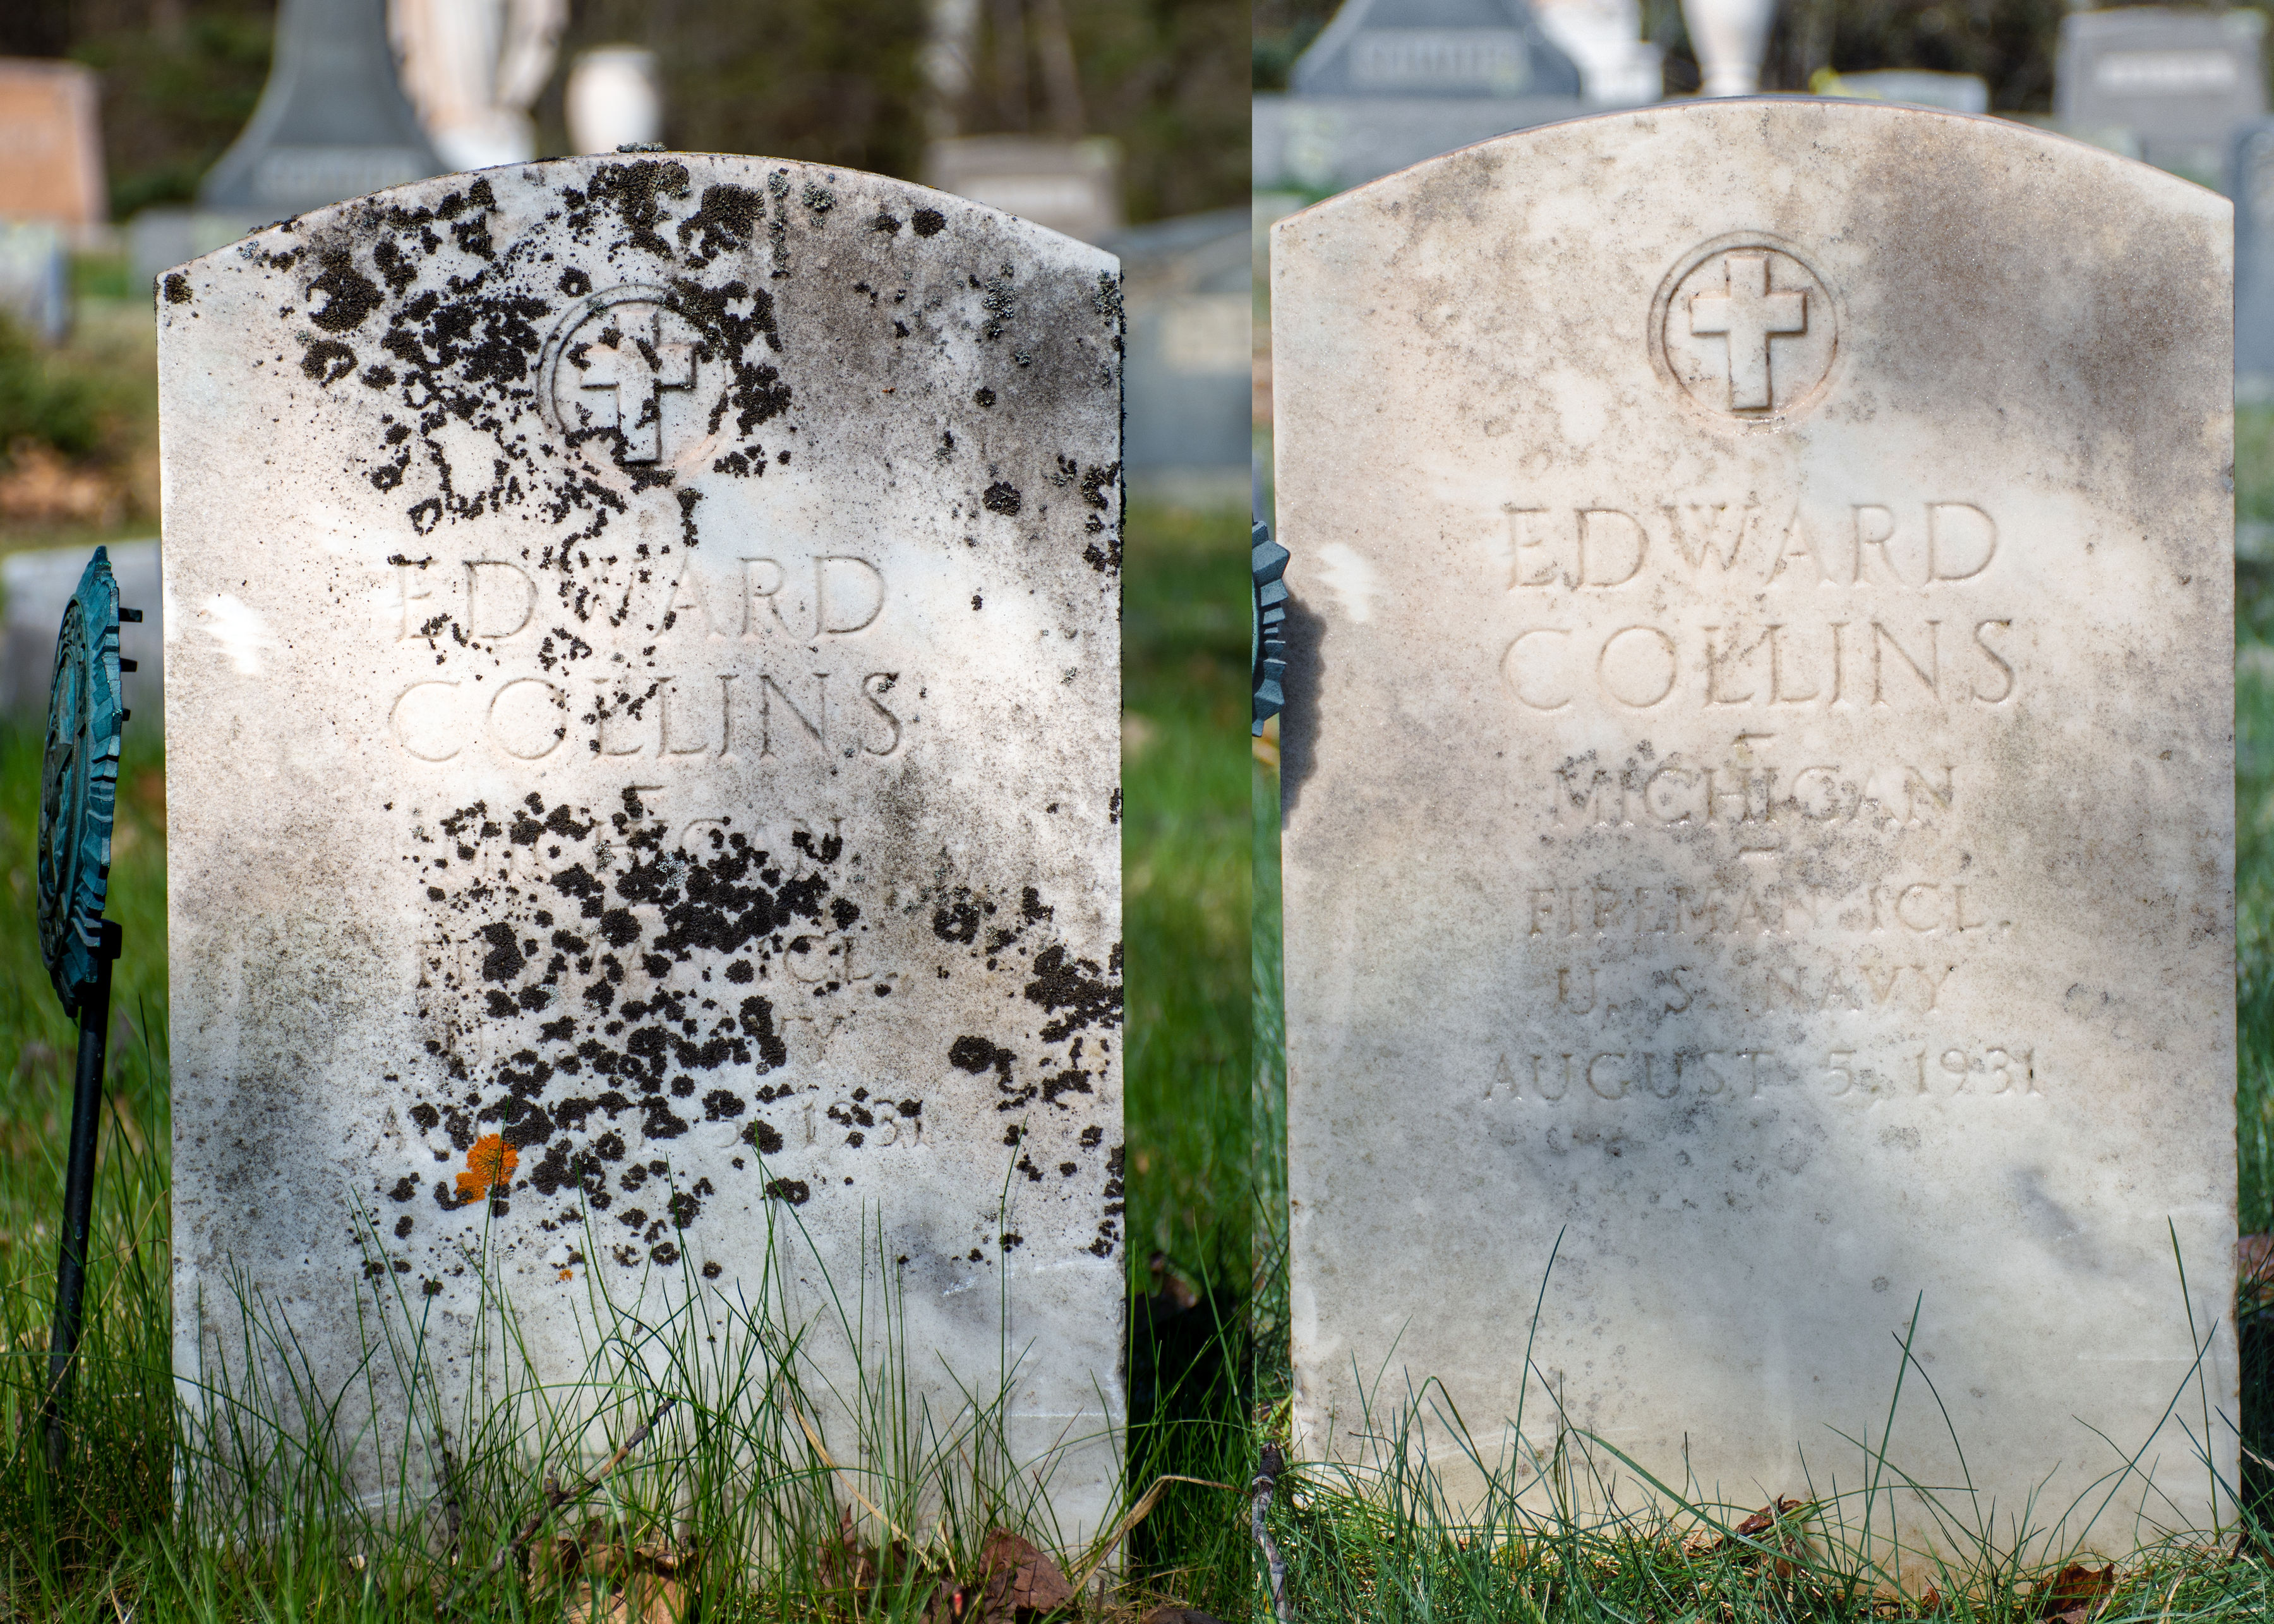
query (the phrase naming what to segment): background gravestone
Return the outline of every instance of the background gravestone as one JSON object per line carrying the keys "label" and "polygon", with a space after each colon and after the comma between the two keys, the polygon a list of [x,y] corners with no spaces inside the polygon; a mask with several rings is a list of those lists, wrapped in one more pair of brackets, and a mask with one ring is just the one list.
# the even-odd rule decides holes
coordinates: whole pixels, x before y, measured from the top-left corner
{"label": "background gravestone", "polygon": [[383,0],[284,0],[278,20],[275,65],[252,123],[200,187],[200,205],[209,211],[282,217],[437,173],[443,169],[400,86],[386,32]]}
{"label": "background gravestone", "polygon": [[81,64],[0,57],[0,221],[36,222],[79,234],[102,225],[108,217],[95,74]]}
{"label": "background gravestone", "polygon": [[2101,11],[2074,11],[2063,19],[2055,74],[2055,113],[2062,127],[2102,139],[2114,138],[2130,143],[2138,157],[2215,187],[2223,172],[2228,144],[2235,127],[2266,112],[2265,71],[2263,61],[2264,14],[2249,9],[2215,11],[2138,7]]}
{"label": "background gravestone", "polygon": [[2226,179],[2235,212],[2235,361],[2238,396],[2262,402],[2274,398],[2274,120],[2257,120],[2243,126],[2235,133]]}
{"label": "background gravestone", "polygon": [[[1551,1440],[1562,1416],[1702,1496],[1745,1508],[1860,1485],[1890,1399],[1916,1305],[1915,1371],[1887,1453],[1918,1484],[1964,1482],[1923,1370],[1965,1450],[1977,1495],[1942,1494],[1962,1524],[2055,1522],[2135,1447],[2147,1452],[2090,1536],[2120,1553],[2150,1522],[2209,1525],[2210,1472],[2166,1405],[2235,1414],[2230,286],[2225,200],[2142,165],[2015,124],[1851,102],[1733,102],[1608,117],[1507,138],[1321,204],[1275,228],[1277,508],[1297,606],[1283,744],[1291,1269],[1299,1435],[1309,1449],[1359,1452],[1365,1383],[1388,1406],[1439,1379],[1487,1459],[1514,1457],[1506,1417]],[[1943,1538],[1909,1492],[1893,1501],[1913,1555]],[[2232,1485],[2236,1439],[2222,1421],[2206,1447]],[[1553,1252],[1528,1388],[1520,1356]],[[2189,1317],[2208,1340],[2196,1391]]]}
{"label": "background gravestone", "polygon": [[177,1373],[214,1378],[233,1344],[242,1283],[290,1319],[321,1384],[344,1383],[399,1284],[462,1378],[474,1285],[459,1250],[487,1234],[542,1372],[573,1380],[601,1288],[620,1301],[758,1294],[770,1244],[789,1250],[804,1312],[827,1304],[804,1246],[847,1292],[883,1245],[904,1296],[909,1378],[941,1417],[1017,1357],[1011,1442],[1028,1459],[1071,1440],[1050,1489],[1062,1528],[1082,1538],[1116,1491],[1121,1261],[1118,706],[1119,292],[1109,255],[903,182],[759,159],[574,160],[438,181],[305,216],[165,276],[158,308],[164,440]]}
{"label": "background gravestone", "polygon": [[1257,185],[1327,190],[1351,185],[1492,135],[1587,111],[1579,69],[1553,41],[1522,0],[1350,0],[1292,67],[1290,95],[1255,98],[1252,162]]}

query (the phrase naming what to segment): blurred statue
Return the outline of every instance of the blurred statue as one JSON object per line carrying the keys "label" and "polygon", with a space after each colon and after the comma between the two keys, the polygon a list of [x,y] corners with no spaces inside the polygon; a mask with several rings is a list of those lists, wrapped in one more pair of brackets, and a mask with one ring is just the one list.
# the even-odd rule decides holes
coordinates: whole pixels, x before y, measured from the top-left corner
{"label": "blurred statue", "polygon": [[1776,6],[1775,0],[1683,0],[1683,11],[1691,45],[1702,72],[1701,94],[1707,96],[1747,95],[1758,91],[1761,67]]}
{"label": "blurred statue", "polygon": [[578,54],[567,81],[564,109],[572,150],[578,154],[608,154],[624,145],[653,143],[662,139],[663,114],[658,65],[653,52],[630,46],[608,46]]}
{"label": "blurred statue", "polygon": [[1584,99],[1592,106],[1621,107],[1647,104],[1661,99],[1663,73],[1660,49],[1643,41],[1641,9],[1638,0],[1532,0],[1533,13],[1550,38],[1580,68]]}
{"label": "blurred statue", "polygon": [[567,0],[389,0],[390,34],[400,60],[402,83],[439,155],[455,169],[466,170],[529,160],[535,156],[535,128],[528,113],[551,73],[566,18]]}

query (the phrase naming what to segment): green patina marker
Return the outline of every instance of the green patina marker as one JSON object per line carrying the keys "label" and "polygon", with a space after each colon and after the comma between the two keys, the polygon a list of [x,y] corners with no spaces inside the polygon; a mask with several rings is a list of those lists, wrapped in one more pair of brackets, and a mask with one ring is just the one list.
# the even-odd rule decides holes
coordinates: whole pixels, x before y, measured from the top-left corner
{"label": "green patina marker", "polygon": [[105,548],[96,548],[65,611],[56,644],[44,757],[38,865],[41,941],[43,958],[64,1011],[79,1019],[79,1034],[45,1418],[51,1466],[60,1471],[65,1454],[62,1414],[79,1335],[113,962],[120,951],[120,927],[104,920],[123,727],[130,714],[120,703],[122,673],[134,667],[120,657],[120,623],[141,620],[140,611],[122,608]]}

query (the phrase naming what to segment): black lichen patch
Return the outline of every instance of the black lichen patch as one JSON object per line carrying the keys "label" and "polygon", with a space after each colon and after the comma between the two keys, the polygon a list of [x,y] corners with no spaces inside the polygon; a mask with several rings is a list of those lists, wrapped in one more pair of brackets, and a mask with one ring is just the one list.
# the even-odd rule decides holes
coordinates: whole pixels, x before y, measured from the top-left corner
{"label": "black lichen patch", "polygon": [[179,272],[170,272],[164,277],[162,284],[164,297],[168,303],[177,304],[192,302],[192,295],[188,279]]}
{"label": "black lichen patch", "polygon": [[706,186],[702,194],[699,208],[679,224],[675,234],[681,248],[689,248],[689,238],[694,238],[687,262],[698,269],[718,255],[749,244],[764,216],[764,199],[757,190],[733,184]]}
{"label": "black lichen patch", "polygon": [[1062,945],[1054,944],[1037,953],[1033,963],[1034,977],[1023,989],[1025,997],[1058,1018],[1044,1026],[1041,1034],[1045,1041],[1056,1042],[1093,1026],[1110,1029],[1119,1026],[1123,1010],[1120,946],[1117,944],[1109,955],[1109,965],[1103,971],[1093,959],[1071,958]]}
{"label": "black lichen patch", "polygon": [[[794,833],[782,853],[760,848],[728,824],[691,852],[673,845],[633,791],[620,811],[604,815],[531,793],[509,808],[478,801],[413,827],[403,861],[425,897],[429,921],[418,992],[433,1075],[406,1114],[425,1136],[448,1135],[454,1154],[493,1133],[522,1155],[525,1184],[567,1210],[581,1201],[605,1211],[613,1199],[602,1169],[629,1156],[640,1168],[623,1189],[670,1165],[659,1148],[709,1124],[772,1154],[785,1149],[783,1136],[763,1120],[748,1124],[749,1082],[789,1064],[782,1004],[811,1003],[812,975],[800,974],[828,932],[848,943],[862,910],[840,892],[846,854],[842,839]],[[659,1196],[677,1229],[697,1222],[708,1182]],[[712,992],[737,969],[749,992],[728,1008]],[[810,1090],[796,1083],[758,1090],[763,1100]],[[455,1211],[460,1199],[438,1184],[437,1203]],[[700,1092],[700,1111],[676,1108]]]}
{"label": "black lichen patch", "polygon": [[918,237],[928,238],[936,235],[945,229],[945,222],[944,215],[937,209],[921,208],[912,214],[913,229]]}
{"label": "black lichen patch", "polygon": [[1007,481],[998,480],[988,487],[983,495],[983,505],[992,512],[1006,515],[1015,515],[1020,512],[1022,504],[1021,492]]}
{"label": "black lichen patch", "polygon": [[309,318],[317,327],[332,333],[346,332],[360,325],[380,306],[383,297],[380,285],[357,269],[347,249],[329,249],[322,257],[323,271],[309,283],[309,293],[325,296],[324,306],[309,311]]}
{"label": "black lichen patch", "polygon": [[343,342],[328,339],[312,342],[305,350],[301,362],[301,369],[304,374],[326,387],[353,372],[358,363],[354,350]]}
{"label": "black lichen patch", "polygon": [[572,206],[570,226],[590,229],[598,212],[611,208],[616,213],[630,245],[666,259],[674,257],[671,246],[658,230],[666,200],[688,196],[689,183],[687,167],[675,161],[642,160],[624,164],[603,164],[594,172],[589,192],[579,207]]}

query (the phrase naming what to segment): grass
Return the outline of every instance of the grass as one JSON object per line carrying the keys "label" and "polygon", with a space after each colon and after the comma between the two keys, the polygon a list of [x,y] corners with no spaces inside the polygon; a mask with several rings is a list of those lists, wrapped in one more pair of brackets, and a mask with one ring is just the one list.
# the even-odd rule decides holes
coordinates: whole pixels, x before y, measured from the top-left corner
{"label": "grass", "polygon": [[[2244,1442],[2262,1458],[2245,1463],[2244,1490],[2255,1507],[2219,1546],[2179,1538],[2141,1550],[2110,1571],[2107,1588],[2059,1573],[2054,1548],[2011,1537],[1978,1545],[1972,1562],[1905,1595],[1864,1555],[1841,1554],[1818,1538],[1819,1508],[1806,1506],[1764,1528],[1744,1519],[1761,1508],[1696,1504],[1670,1491],[1648,1504],[1579,1512],[1577,1497],[1519,1501],[1508,1484],[1495,1480],[1480,1504],[1452,1506],[1412,1429],[1415,1406],[1384,1402],[1354,1460],[1300,1464],[1282,1478],[1270,1517],[1295,1617],[1377,1620],[1382,1624],[1753,1624],[1912,1618],[2006,1624],[2051,1617],[2067,1624],[2262,1624],[2274,1606],[2274,1287],[2254,1287],[2241,1299]],[[2236,1094],[2242,1232],[2274,1233],[2274,562],[2238,563],[2236,705],[2238,1069]],[[1259,1381],[1251,1413],[1260,1436],[1285,1440],[1290,1386],[1284,1199],[1286,1102],[1280,947],[1276,755],[1267,742],[1252,771],[1255,879],[1254,1113],[1259,1202],[1254,1313]],[[2238,522],[2274,527],[2274,408],[2238,413],[2236,494]],[[1577,1485],[1608,1460],[1551,1417],[1534,1442],[1555,1464],[1546,1476]],[[2014,1560],[2014,1546],[2035,1550],[2034,1563]]]}
{"label": "grass", "polygon": [[[373,1441],[335,1436],[296,1376],[296,1349],[281,1317],[248,1297],[246,1357],[195,1412],[176,1405],[170,1365],[162,758],[147,735],[133,738],[124,766],[110,913],[124,928],[72,1456],[63,1477],[50,1477],[34,1422],[43,1386],[73,1035],[45,981],[34,928],[39,738],[24,727],[0,731],[0,1620],[213,1620],[559,1618],[580,1598],[553,1535],[584,1531],[592,1548],[647,1545],[636,1583],[699,1588],[704,1620],[923,1618],[940,1580],[970,1577],[989,1530],[1006,1526],[1060,1551],[1070,1571],[1101,1552],[1066,1548],[1035,1485],[1036,1461],[1013,1458],[1001,1427],[1002,1392],[973,1391],[957,1417],[914,1410],[906,1376],[929,1352],[900,1345],[887,1270],[841,1288],[838,1311],[809,1324],[787,1312],[774,1277],[739,1282],[739,1306],[711,1321],[641,1322],[626,1304],[603,1307],[584,1371],[546,1386],[522,1359],[510,1303],[487,1299],[478,1339],[488,1398],[480,1412],[451,1413],[431,1381],[418,1304],[369,1303],[373,1382],[400,1395],[401,1437],[380,1440],[392,1503],[358,1505],[343,1487],[340,1457]],[[1249,1589],[1245,1500],[1217,1486],[1244,1483],[1251,1453],[1244,1416],[1250,1220],[1247,831],[1240,816],[1239,516],[1137,508],[1129,515],[1125,586],[1125,835],[1132,1424],[1126,1440],[1125,1510],[1145,1512],[1086,1615],[1133,1619],[1163,1596],[1245,1619]],[[570,1479],[671,1400],[650,1437],[594,1493],[561,1508],[531,1547],[536,1560],[489,1573],[489,1558],[537,1506],[546,1471]],[[794,1258],[802,1237],[782,1232],[775,1255]]]}

